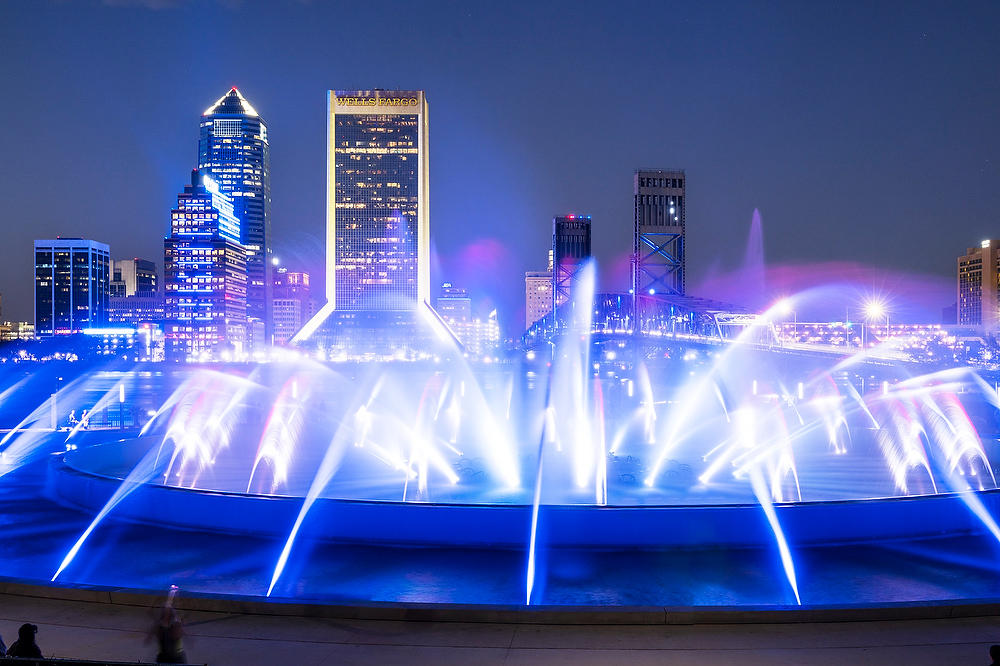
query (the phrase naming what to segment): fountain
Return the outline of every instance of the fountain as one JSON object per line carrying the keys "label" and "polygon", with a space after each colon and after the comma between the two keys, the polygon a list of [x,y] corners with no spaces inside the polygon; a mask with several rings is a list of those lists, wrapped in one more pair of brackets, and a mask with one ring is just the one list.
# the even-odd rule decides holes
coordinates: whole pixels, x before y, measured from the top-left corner
{"label": "fountain", "polygon": [[[155,590],[172,583],[206,593],[319,600],[602,605],[792,605],[936,601],[970,596],[968,589],[933,588],[929,580],[953,567],[976,571],[975,585],[996,586],[992,552],[1000,543],[995,458],[998,393],[972,369],[886,361],[870,348],[847,356],[759,343],[759,327],[770,327],[779,314],[769,311],[732,341],[680,335],[655,339],[611,332],[592,333],[593,270],[589,270],[562,335],[551,345],[509,363],[471,364],[453,347],[425,361],[406,363],[323,363],[302,355],[260,366],[109,367],[79,371],[34,407],[24,402],[47,373],[26,376],[6,368],[0,415],[14,424],[0,442],[0,512],[10,529],[28,530],[15,509],[25,494],[40,508],[47,555],[6,540],[1,576],[69,585],[106,585]],[[824,570],[864,581],[920,560],[910,587],[844,593],[824,578]],[[53,429],[51,414],[87,406],[111,425]],[[125,408],[142,427],[129,429]],[[732,574],[747,580],[721,583]]]}

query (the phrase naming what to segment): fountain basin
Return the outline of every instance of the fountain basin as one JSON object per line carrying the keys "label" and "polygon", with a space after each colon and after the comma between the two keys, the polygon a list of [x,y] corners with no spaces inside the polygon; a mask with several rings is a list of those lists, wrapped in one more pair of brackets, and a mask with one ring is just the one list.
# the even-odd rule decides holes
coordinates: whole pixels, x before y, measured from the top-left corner
{"label": "fountain basin", "polygon": [[[551,547],[632,549],[740,547],[768,547],[775,539],[759,504],[605,506],[582,504],[541,505],[539,517],[539,542]],[[311,507],[299,534],[325,540],[388,545],[449,545],[459,547],[524,547],[529,539],[532,507],[524,504],[401,502],[321,497]],[[828,545],[984,532],[983,523],[971,512],[961,494],[943,494],[856,500],[775,503],[776,515],[788,540],[794,545]],[[141,483],[113,509],[110,518],[185,529],[282,537],[287,536],[303,505],[304,497],[237,493],[177,487],[155,483]],[[53,457],[47,473],[46,493],[57,501],[97,514],[121,485],[124,479],[108,471],[108,461],[136,460],[148,451],[148,444],[136,439],[78,449]],[[1000,513],[1000,490],[975,493],[992,516]]]}

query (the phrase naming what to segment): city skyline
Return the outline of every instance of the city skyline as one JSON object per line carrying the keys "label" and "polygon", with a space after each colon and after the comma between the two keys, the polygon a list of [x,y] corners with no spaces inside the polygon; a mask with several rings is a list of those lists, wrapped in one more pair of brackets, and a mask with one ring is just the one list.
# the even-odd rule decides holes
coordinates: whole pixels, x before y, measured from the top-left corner
{"label": "city skyline", "polygon": [[[186,86],[175,85],[181,72],[167,61],[155,77],[110,96],[99,81],[93,93],[72,82],[75,64],[55,72],[45,57],[6,71],[11,93],[28,98],[41,81],[65,85],[74,111],[86,119],[105,113],[92,138],[65,134],[46,108],[27,118],[20,109],[6,108],[6,127],[23,126],[36,139],[30,151],[15,140],[4,192],[14,211],[24,211],[23,184],[44,151],[58,142],[66,163],[47,187],[74,192],[65,199],[81,205],[78,216],[65,215],[61,200],[31,198],[39,236],[87,236],[111,244],[114,256],[152,256],[163,233],[176,176],[191,167],[192,119],[231,83],[243,89],[285,145],[274,153],[275,253],[287,265],[319,275],[322,262],[322,94],[327,88],[349,83],[422,88],[435,100],[432,227],[432,285],[447,280],[464,285],[484,309],[499,304],[506,332],[519,329],[524,271],[537,270],[551,215],[564,210],[594,213],[594,246],[605,291],[627,286],[631,174],[644,164],[682,166],[697,183],[690,200],[688,292],[698,294],[714,270],[738,265],[744,254],[753,209],[762,210],[766,257],[786,283],[803,277],[794,265],[822,263],[815,272],[842,277],[844,264],[869,283],[901,271],[925,276],[923,320],[953,301],[953,255],[989,236],[996,217],[997,130],[987,119],[1000,93],[989,75],[997,46],[985,34],[995,8],[970,6],[964,15],[940,21],[927,6],[900,16],[886,8],[866,13],[854,7],[827,28],[825,10],[778,5],[758,14],[734,5],[699,10],[680,6],[670,22],[691,30],[671,30],[658,55],[628,67],[627,30],[647,30],[624,19],[630,11],[583,4],[565,18],[554,8],[541,8],[534,17],[539,30],[516,27],[526,10],[518,7],[506,18],[481,7],[456,15],[435,4],[422,16],[400,7],[389,20],[441,27],[444,46],[419,45],[418,56],[400,60],[394,47],[373,54],[370,62],[350,57],[336,72],[308,66],[327,49],[304,24],[307,11],[289,8],[289,21],[303,30],[302,49],[281,50],[290,38],[282,33],[261,47],[274,61],[253,69],[236,58],[184,73]],[[267,18],[224,7],[63,7],[52,4],[35,13],[9,6],[4,36],[17,46],[19,26],[41,38],[29,51],[59,36],[72,16],[115,44],[162,23],[185,22],[195,10],[237,31]],[[121,220],[95,214],[100,197],[81,197],[74,187],[97,192],[80,158],[97,140],[122,191]],[[594,80],[584,81],[557,47],[592,33],[607,26],[608,43],[620,52],[602,66],[583,53]],[[30,290],[21,253],[12,252],[0,273],[6,315],[16,318],[30,317]],[[507,36],[523,33],[523,46],[509,72],[485,72],[477,48],[493,48],[498,40],[482,31],[498,19]],[[610,139],[587,142],[580,131],[591,116],[577,102],[583,94],[597,94],[626,124]],[[957,193],[944,212],[923,197],[926,173]],[[471,49],[467,60],[446,76],[432,71],[447,49]],[[809,39],[822,46],[807,50],[799,64],[785,61],[783,48]],[[953,236],[945,248],[918,241],[939,228],[944,215]],[[155,120],[137,123],[143,100],[158,108]],[[55,15],[66,19],[47,32],[27,28]],[[127,58],[110,64],[119,81],[132,67]],[[365,26],[365,9],[351,9],[343,20]],[[519,66],[532,59],[549,62],[548,73]],[[79,57],[84,64],[104,63],[101,49]],[[640,95],[628,91],[638,76],[649,83]],[[829,95],[829,109],[802,100]],[[163,52],[180,54],[183,44],[168,42]],[[66,41],[70,50],[91,42],[82,38]],[[473,49],[464,34],[483,36]],[[887,25],[895,26],[887,40],[878,39]],[[520,87],[510,85],[514,70],[522,80]],[[929,79],[935,82],[934,95],[924,93]],[[9,246],[21,242],[15,229]]]}

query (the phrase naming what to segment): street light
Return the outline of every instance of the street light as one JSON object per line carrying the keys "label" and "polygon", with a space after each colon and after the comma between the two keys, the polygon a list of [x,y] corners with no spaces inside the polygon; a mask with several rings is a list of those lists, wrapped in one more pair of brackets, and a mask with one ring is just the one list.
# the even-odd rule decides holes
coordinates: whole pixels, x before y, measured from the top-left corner
{"label": "street light", "polygon": [[883,302],[878,299],[872,299],[864,304],[864,309],[866,317],[868,321],[875,321],[880,320],[884,315],[885,319],[885,337],[889,338],[889,313]]}
{"label": "street light", "polygon": [[785,297],[778,301],[774,306],[778,313],[780,315],[787,318],[790,314],[793,319],[793,342],[797,333],[797,313],[793,308],[793,302],[791,298]]}

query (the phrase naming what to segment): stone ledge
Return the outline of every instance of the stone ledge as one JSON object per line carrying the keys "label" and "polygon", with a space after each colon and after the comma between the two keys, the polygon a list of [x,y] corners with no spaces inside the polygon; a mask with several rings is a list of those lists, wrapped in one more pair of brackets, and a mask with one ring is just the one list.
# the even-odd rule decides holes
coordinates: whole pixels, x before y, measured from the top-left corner
{"label": "stone ledge", "polygon": [[[893,604],[832,607],[596,607],[541,606],[537,607],[383,603],[362,604],[310,602],[283,599],[265,600],[251,597],[187,594],[177,598],[175,606],[180,610],[228,614],[426,622],[457,622],[513,624],[594,625],[662,625],[813,623],[937,619],[1000,616],[1000,601],[992,599],[943,601],[938,603]],[[165,595],[140,590],[112,589],[83,586],[56,586],[0,579],[0,594],[80,602],[139,607],[153,607],[162,603]]]}

